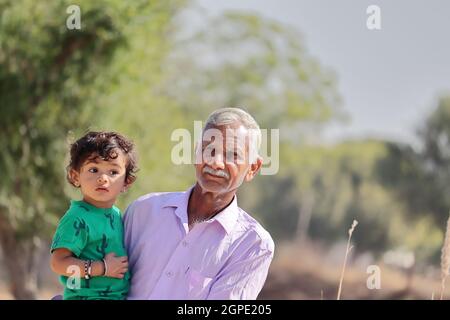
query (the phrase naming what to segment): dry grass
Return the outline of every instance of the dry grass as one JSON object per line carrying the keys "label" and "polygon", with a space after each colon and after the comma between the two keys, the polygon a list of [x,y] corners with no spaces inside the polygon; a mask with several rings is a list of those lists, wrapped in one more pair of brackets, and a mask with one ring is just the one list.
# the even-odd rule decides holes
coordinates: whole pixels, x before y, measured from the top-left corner
{"label": "dry grass", "polygon": [[441,254],[441,287],[440,300],[444,300],[443,299],[445,288],[445,281],[449,274],[450,262],[450,217],[448,218],[444,241]]}
{"label": "dry grass", "polygon": [[8,292],[7,288],[4,286],[0,284],[0,300],[9,300],[13,298],[11,296]]}
{"label": "dry grass", "polygon": [[[443,256],[441,268],[441,277],[439,275],[439,269],[431,267],[432,271],[428,274],[415,273],[410,277],[403,271],[385,265],[381,262],[372,262],[381,268],[381,290],[371,290],[367,288],[366,283],[368,276],[366,272],[367,265],[355,263],[356,255],[348,256],[350,239],[347,243],[347,257],[343,267],[341,258],[345,249],[343,243],[337,257],[331,258],[330,251],[317,244],[300,245],[296,243],[278,243],[275,258],[270,269],[268,279],[258,299],[276,299],[335,300],[338,293],[341,279],[345,288],[341,293],[341,299],[420,299],[427,300],[439,298],[438,294],[442,290],[442,296],[450,296],[450,289],[442,285],[442,275],[448,276],[450,231],[447,231],[443,247]],[[44,283],[49,286],[38,293],[38,299],[47,300],[62,290],[55,276],[50,273],[51,277],[46,275]],[[0,279],[0,300],[12,299],[5,284],[4,274]],[[345,272],[345,282],[343,276],[343,269]],[[446,275],[442,270],[447,270]],[[447,228],[450,229],[448,221]]]}
{"label": "dry grass", "polygon": [[[37,299],[40,300],[49,300],[59,292],[61,292],[61,290],[50,288],[40,289],[37,295]],[[6,286],[2,285],[0,285],[0,300],[12,300],[14,299],[12,295],[9,292]]]}
{"label": "dry grass", "polygon": [[345,271],[348,255],[353,247],[351,246],[350,245],[351,241],[351,237],[354,231],[354,230],[358,223],[356,220],[353,220],[353,222],[349,230],[348,231],[348,238],[346,250],[344,260],[343,266],[340,279],[338,291],[337,296],[337,300],[340,300],[342,290],[342,286],[344,277]]}
{"label": "dry grass", "polygon": [[[61,293],[63,289],[62,285],[60,284],[57,276],[50,272],[46,274],[42,280],[45,285],[44,287],[40,289],[37,293],[37,300],[50,300],[54,296]],[[12,300],[14,299],[9,290],[7,285],[6,276],[2,275],[0,278],[0,300]]]}
{"label": "dry grass", "polygon": [[[312,300],[327,299],[336,299],[341,271],[339,263],[332,264],[327,258],[328,252],[318,245],[300,246],[294,243],[278,244],[276,256],[272,264],[266,284],[258,299],[303,299]],[[432,295],[440,285],[439,274],[429,275],[415,273],[410,277],[403,271],[385,265],[381,262],[374,262],[381,268],[381,289],[369,290],[366,285],[368,275],[366,271],[367,266],[356,265],[350,260],[346,267],[345,276],[345,289],[342,293],[341,299],[354,299],[358,300],[385,299],[389,300],[410,299],[430,300]],[[447,288],[444,293],[450,294]]]}

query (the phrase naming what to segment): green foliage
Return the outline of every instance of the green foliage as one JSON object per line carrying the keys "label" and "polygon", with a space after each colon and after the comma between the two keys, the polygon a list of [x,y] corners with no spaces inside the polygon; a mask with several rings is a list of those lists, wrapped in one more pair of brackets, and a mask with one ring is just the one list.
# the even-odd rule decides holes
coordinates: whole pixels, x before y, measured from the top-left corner
{"label": "green foliage", "polygon": [[66,27],[67,7],[72,4],[68,1],[36,1],[26,0],[10,1],[0,0],[0,112],[0,142],[2,149],[0,156],[0,171],[3,179],[0,185],[0,243],[4,255],[13,295],[18,299],[32,299],[35,288],[30,280],[30,274],[36,272],[34,256],[40,239],[50,237],[59,216],[67,209],[68,199],[63,191],[66,185],[64,170],[68,131],[76,129],[77,133],[100,115],[93,105],[102,93],[115,79],[105,76],[109,66],[113,63],[117,49],[128,45],[127,36],[143,15],[153,11],[157,14],[172,16],[174,2],[166,2],[166,6],[156,10],[156,5],[140,1],[127,2],[119,1],[90,1],[82,0],[77,2],[81,9],[81,30],[70,30]]}
{"label": "green foliage", "polygon": [[447,96],[440,99],[436,108],[426,120],[424,125],[419,132],[423,145],[423,150],[419,153],[421,158],[423,171],[428,183],[426,184],[433,190],[428,192],[428,203],[436,218],[440,225],[445,225],[450,208],[450,148],[450,97]]}
{"label": "green foliage", "polygon": [[[340,98],[335,89],[335,78],[333,73],[323,67],[307,53],[300,35],[295,30],[276,22],[251,14],[236,12],[230,12],[207,21],[199,31],[182,39],[171,55],[173,61],[167,73],[175,70],[168,93],[175,98],[184,111],[197,119],[203,119],[214,109],[225,106],[240,106],[245,108],[256,117],[262,128],[281,128],[281,138],[297,144],[301,138],[300,132],[317,128],[331,120],[343,118],[344,114],[340,106]],[[179,77],[177,70],[181,70],[189,77]]]}
{"label": "green foliage", "polygon": [[[358,229],[352,237],[356,250],[362,252],[366,250],[380,255],[388,249],[400,247],[415,251],[418,262],[424,264],[429,258],[435,258],[440,249],[442,234],[441,228],[435,223],[429,210],[416,215],[410,212],[408,201],[419,201],[415,199],[399,199],[385,180],[389,178],[397,187],[402,173],[396,166],[392,168],[386,165],[398,165],[399,163],[389,158],[394,144],[381,141],[357,141],[343,143],[333,146],[305,146],[297,148],[283,146],[281,158],[283,162],[279,175],[272,177],[262,177],[261,182],[253,187],[247,186],[246,194],[256,198],[245,205],[259,213],[264,223],[277,239],[293,240],[300,235],[299,220],[302,215],[308,214],[304,207],[309,208],[311,216],[306,231],[313,240],[329,244],[346,239],[346,232],[354,219],[359,220]],[[430,185],[418,185],[418,180],[411,178],[406,184],[411,188],[424,191]],[[431,203],[426,203],[423,208],[431,208]]]}
{"label": "green foliage", "polygon": [[83,123],[84,119],[82,109],[83,102],[89,95],[89,88],[96,74],[109,62],[114,51],[124,40],[120,31],[120,24],[113,18],[101,12],[102,2],[93,5],[86,1],[79,3],[85,7],[84,21],[89,27],[80,32],[70,32],[65,26],[67,3],[61,1],[48,3],[33,1],[0,1],[0,103],[2,114],[0,121],[0,142],[4,148],[0,156],[0,170],[3,174],[3,179],[0,189],[0,204],[4,208],[10,222],[16,230],[18,239],[37,235],[44,230],[49,218],[48,213],[61,209],[61,202],[56,200],[60,198],[62,187],[65,182],[61,178],[65,138],[68,129]]}
{"label": "green foliage", "polygon": [[[419,150],[414,150],[409,146],[391,143],[387,144],[388,152],[387,156],[378,163],[377,172],[378,179],[395,197],[399,203],[403,203],[408,212],[407,219],[420,221],[419,231],[415,232],[413,237],[409,237],[409,242],[423,249],[420,253],[438,260],[439,256],[439,248],[441,244],[450,208],[450,188],[448,183],[450,179],[450,98],[441,96],[437,106],[424,122],[419,131],[421,146]],[[424,225],[430,228],[425,232]],[[402,228],[398,227],[399,234]]]}
{"label": "green foliage", "polygon": [[[67,209],[67,199],[61,191],[68,187],[64,177],[65,159],[68,133],[72,132],[72,139],[98,123],[98,119],[104,119],[111,109],[100,103],[105,101],[105,94],[119,86],[123,73],[132,77],[132,70],[127,70],[126,52],[138,42],[145,40],[141,46],[150,41],[155,43],[159,49],[163,49],[168,41],[160,35],[167,31],[176,12],[185,1],[168,1],[163,4],[144,1],[125,2],[121,1],[77,1],[81,9],[81,30],[68,30],[66,26],[67,7],[73,3],[66,1],[8,1],[0,0],[0,106],[2,114],[0,121],[0,142],[4,148],[0,155],[0,171],[4,174],[0,189],[0,199],[1,213],[15,230],[18,239],[26,239],[40,235],[48,236],[56,221],[52,214],[59,216]],[[150,72],[158,68],[161,58],[167,51],[151,48],[160,55],[159,60],[153,62]],[[134,69],[148,52],[140,50],[133,65]],[[141,38],[132,37],[138,30]]]}

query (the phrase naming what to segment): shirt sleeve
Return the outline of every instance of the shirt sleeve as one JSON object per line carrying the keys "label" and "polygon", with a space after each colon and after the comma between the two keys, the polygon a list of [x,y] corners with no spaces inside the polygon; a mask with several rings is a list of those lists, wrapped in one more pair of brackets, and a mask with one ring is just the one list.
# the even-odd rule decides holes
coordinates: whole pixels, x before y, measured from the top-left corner
{"label": "shirt sleeve", "polygon": [[226,266],[220,276],[214,282],[207,297],[208,300],[255,300],[264,285],[273,256],[274,249],[272,241],[269,248],[263,247],[259,244],[254,245],[252,248],[234,258],[232,262]]}
{"label": "shirt sleeve", "polygon": [[73,252],[76,256],[80,256],[88,241],[89,233],[89,228],[86,222],[82,217],[78,217],[74,215],[70,214],[71,215],[66,214],[60,221],[54,236],[51,247],[51,252],[59,248],[65,248]]}

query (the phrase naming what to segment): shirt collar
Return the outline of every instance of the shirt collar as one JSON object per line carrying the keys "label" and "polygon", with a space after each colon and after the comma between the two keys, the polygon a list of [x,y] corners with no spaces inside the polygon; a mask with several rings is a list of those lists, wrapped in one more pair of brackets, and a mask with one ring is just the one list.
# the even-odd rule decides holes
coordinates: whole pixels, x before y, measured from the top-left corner
{"label": "shirt collar", "polygon": [[190,189],[184,192],[178,192],[167,198],[162,207],[172,207],[176,208],[175,210],[175,214],[179,217],[182,222],[187,224],[188,222],[187,207],[190,195],[191,192],[194,186],[193,185]]}
{"label": "shirt collar", "polygon": [[238,217],[238,213],[239,209],[237,205],[237,196],[235,195],[231,203],[223,210],[217,214],[215,214],[217,215],[210,220],[212,221],[216,221],[220,223],[228,235],[229,234],[231,233],[237,221]]}
{"label": "shirt collar", "polygon": [[[227,234],[231,233],[237,221],[239,209],[237,203],[237,196],[235,195],[232,201],[226,208],[215,215],[212,219],[208,220],[209,223],[216,221],[223,227]],[[186,191],[178,193],[173,196],[168,198],[162,207],[175,207],[175,213],[180,219],[184,223],[188,223],[187,207],[190,195],[195,185]]]}
{"label": "shirt collar", "polygon": [[112,207],[108,208],[100,208],[93,205],[83,200],[71,200],[71,207],[78,207],[82,208],[87,211],[99,213],[109,213],[112,211],[119,211],[119,209],[115,206],[113,205]]}

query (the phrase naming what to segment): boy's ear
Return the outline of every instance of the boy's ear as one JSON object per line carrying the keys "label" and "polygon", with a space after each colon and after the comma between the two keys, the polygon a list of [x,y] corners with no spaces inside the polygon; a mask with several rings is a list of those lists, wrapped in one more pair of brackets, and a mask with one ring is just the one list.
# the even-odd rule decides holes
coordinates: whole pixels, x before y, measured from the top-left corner
{"label": "boy's ear", "polygon": [[69,177],[73,185],[78,188],[80,185],[79,172],[73,169],[70,169],[69,173]]}
{"label": "boy's ear", "polygon": [[133,179],[126,179],[124,182],[124,184],[121,190],[122,193],[125,193],[131,185],[135,182],[135,178],[131,178]]}

